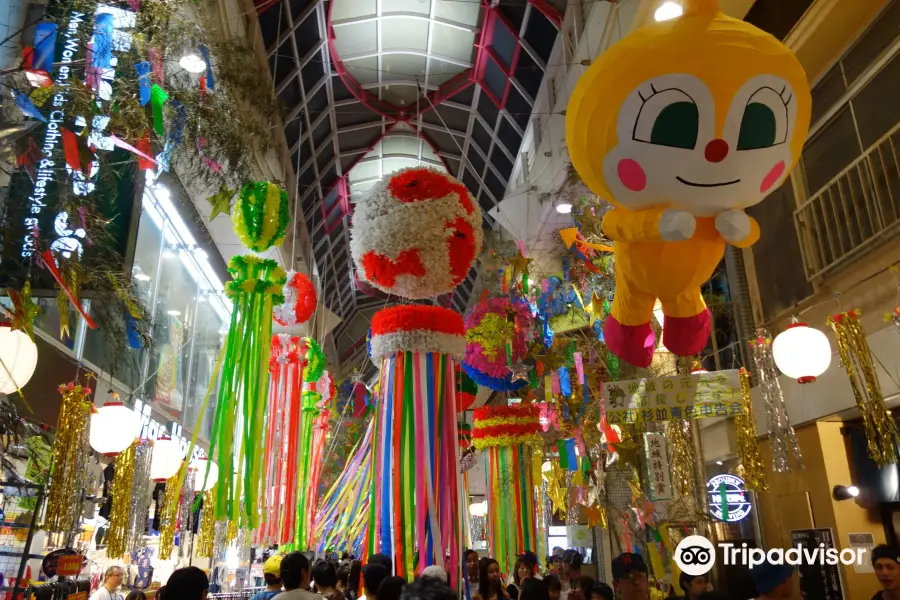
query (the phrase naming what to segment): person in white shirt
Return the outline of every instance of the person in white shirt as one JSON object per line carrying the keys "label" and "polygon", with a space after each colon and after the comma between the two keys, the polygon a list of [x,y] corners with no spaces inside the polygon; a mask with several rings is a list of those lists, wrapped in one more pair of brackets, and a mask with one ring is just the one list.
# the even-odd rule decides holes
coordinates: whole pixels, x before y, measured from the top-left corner
{"label": "person in white shirt", "polygon": [[112,566],[107,569],[104,574],[104,583],[90,596],[90,600],[123,600],[122,595],[117,592],[123,582],[124,572],[122,568],[118,566]]}

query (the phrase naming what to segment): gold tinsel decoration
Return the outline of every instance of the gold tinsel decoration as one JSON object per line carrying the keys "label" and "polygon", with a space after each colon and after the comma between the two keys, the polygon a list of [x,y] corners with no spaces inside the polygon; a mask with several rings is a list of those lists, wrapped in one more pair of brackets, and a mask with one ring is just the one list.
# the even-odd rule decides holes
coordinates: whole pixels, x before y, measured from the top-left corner
{"label": "gold tinsel decoration", "polygon": [[857,406],[862,416],[866,433],[869,456],[880,466],[897,462],[897,441],[898,431],[896,425],[886,409],[879,379],[874,367],[873,358],[860,320],[858,309],[829,317],[828,322],[835,334],[840,357],[853,391]]}
{"label": "gold tinsel decoration", "polygon": [[203,498],[203,507],[201,511],[200,522],[197,541],[197,557],[211,558],[213,555],[215,523],[214,505],[215,501],[213,489],[205,492]]}
{"label": "gold tinsel decoration", "polygon": [[671,473],[671,480],[674,491],[680,496],[685,496],[691,498],[695,498],[695,486],[693,473],[694,463],[693,447],[690,436],[690,423],[682,421],[669,421],[667,429],[667,439],[669,450],[669,457]]}
{"label": "gold tinsel decoration", "polygon": [[767,487],[765,472],[760,454],[758,438],[752,411],[750,376],[748,370],[740,369],[741,394],[745,409],[743,414],[736,417],[734,421],[736,432],[738,452],[743,469],[743,476],[747,489],[755,491],[765,491]]}
{"label": "gold tinsel decoration", "polygon": [[115,473],[110,492],[112,504],[109,520],[108,538],[106,553],[109,558],[117,559],[125,555],[129,521],[130,517],[129,511],[132,505],[132,493],[135,465],[135,457],[136,447],[139,442],[135,441],[130,447],[116,457],[114,464]]}
{"label": "gold tinsel decoration", "polygon": [[80,486],[88,448],[87,443],[92,405],[88,397],[92,389],[71,383],[59,387],[62,397],[56,434],[54,438],[52,454],[53,459],[44,529],[51,533],[69,533],[74,527],[74,521],[81,509],[80,497],[81,493]]}
{"label": "gold tinsel decoration", "polygon": [[226,541],[227,544],[231,544],[235,540],[237,539],[238,531],[238,524],[237,520],[232,520],[228,522]]}
{"label": "gold tinsel decoration", "polygon": [[163,560],[168,560],[171,556],[174,545],[175,532],[180,504],[181,483],[181,469],[177,473],[166,481],[166,486],[159,533],[159,557]]}

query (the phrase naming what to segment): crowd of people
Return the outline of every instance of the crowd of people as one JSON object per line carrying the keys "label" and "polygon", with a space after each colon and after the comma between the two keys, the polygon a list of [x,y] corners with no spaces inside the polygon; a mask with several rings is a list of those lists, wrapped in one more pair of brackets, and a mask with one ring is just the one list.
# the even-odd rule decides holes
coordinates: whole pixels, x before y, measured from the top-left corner
{"label": "crowd of people", "polygon": [[[536,556],[531,551],[521,554],[508,578],[503,577],[498,561],[490,557],[480,557],[475,549],[464,552],[465,574],[463,582],[465,597],[475,600],[785,600],[792,597],[797,575],[795,567],[767,562],[742,572],[744,576],[734,578],[727,591],[713,591],[708,575],[680,575],[679,584],[684,596],[675,596],[671,588],[667,594],[651,585],[647,565],[639,553],[623,553],[612,560],[612,585],[582,574],[583,556],[575,551],[556,548],[548,561],[548,569],[542,573]],[[250,600],[457,600],[457,593],[449,587],[447,571],[436,565],[427,567],[418,579],[411,583],[393,574],[392,558],[381,554],[372,555],[365,565],[350,559],[342,561],[320,560],[312,564],[304,553],[294,552],[286,555],[272,555],[264,564],[265,590],[254,595]],[[210,583],[205,572],[195,566],[175,570],[155,597],[161,600],[206,600]],[[881,545],[874,549],[871,558],[877,578],[883,589],[872,600],[900,600],[900,547]],[[124,600],[119,592],[124,574],[120,567],[114,566],[105,571],[103,585],[91,595],[91,600]],[[148,600],[142,591],[130,591],[125,600]]]}

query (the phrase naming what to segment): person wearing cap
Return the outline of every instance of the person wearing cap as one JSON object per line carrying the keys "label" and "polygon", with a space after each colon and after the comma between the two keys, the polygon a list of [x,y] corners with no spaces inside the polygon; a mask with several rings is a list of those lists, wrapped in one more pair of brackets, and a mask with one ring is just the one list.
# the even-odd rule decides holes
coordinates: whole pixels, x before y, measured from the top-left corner
{"label": "person wearing cap", "polygon": [[795,566],[772,563],[767,560],[761,564],[754,566],[750,570],[758,596],[756,600],[786,600],[792,598],[794,583]]}
{"label": "person wearing cap", "polygon": [[275,596],[273,600],[323,600],[322,596],[308,591],[310,580],[310,567],[309,560],[302,552],[292,552],[281,559],[280,574],[285,591]]}
{"label": "person wearing cap", "polygon": [[613,587],[621,600],[648,600],[650,596],[648,574],[648,569],[644,559],[637,553],[623,553],[612,560]]}
{"label": "person wearing cap", "polygon": [[280,572],[283,555],[276,554],[271,556],[265,561],[263,571],[266,589],[252,596],[250,600],[270,600],[282,591],[282,581]]}
{"label": "person wearing cap", "polygon": [[872,552],[872,562],[876,576],[883,589],[873,596],[873,600],[900,600],[900,547],[893,545],[882,544],[874,548]]}

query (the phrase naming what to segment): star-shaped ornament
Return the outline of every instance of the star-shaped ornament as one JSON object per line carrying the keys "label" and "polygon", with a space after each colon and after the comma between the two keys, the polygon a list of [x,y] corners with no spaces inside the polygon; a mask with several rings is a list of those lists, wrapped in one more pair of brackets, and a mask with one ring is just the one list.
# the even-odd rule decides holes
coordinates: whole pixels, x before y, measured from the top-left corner
{"label": "star-shaped ornament", "polygon": [[631,442],[621,442],[616,444],[615,445],[615,450],[618,455],[618,460],[623,464],[632,466],[635,470],[639,470],[639,454],[642,449],[639,444]]}
{"label": "star-shaped ornament", "polygon": [[585,510],[589,528],[592,528],[596,526],[607,527],[606,510],[597,503],[594,503]]}
{"label": "star-shaped ornament", "polygon": [[591,234],[598,236],[602,235],[602,217],[595,216],[592,208],[586,207],[581,215],[577,219],[581,227],[581,231],[584,236],[587,236]]}
{"label": "star-shaped ornament", "polygon": [[210,222],[220,214],[231,215],[231,208],[230,203],[236,192],[236,190],[231,189],[223,184],[220,188],[219,192],[206,199],[212,205],[212,211],[209,218]]}
{"label": "star-shaped ornament", "polygon": [[513,274],[529,274],[529,266],[533,261],[534,259],[525,257],[520,251],[514,258],[509,261],[509,265],[513,268]]}
{"label": "star-shaped ornament", "polygon": [[530,367],[522,361],[519,361],[508,368],[511,374],[511,382],[516,383],[520,381],[529,381],[529,373]]}
{"label": "star-shaped ornament", "polygon": [[545,372],[553,371],[566,364],[566,360],[564,356],[556,352],[555,349],[551,347],[542,355],[535,356],[536,360],[540,361],[544,368]]}
{"label": "star-shaped ornament", "polygon": [[22,290],[18,292],[10,289],[8,292],[13,305],[12,330],[23,330],[32,340],[34,337],[34,320],[41,310],[40,306],[33,302],[31,296],[31,284],[28,280],[24,285]]}

